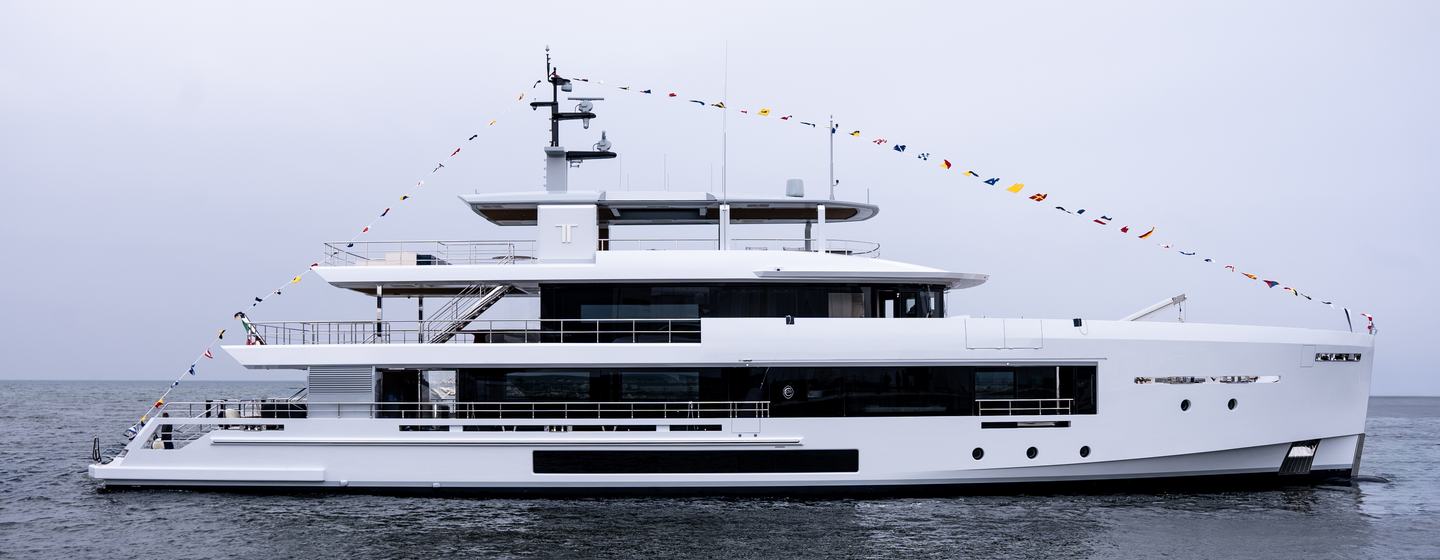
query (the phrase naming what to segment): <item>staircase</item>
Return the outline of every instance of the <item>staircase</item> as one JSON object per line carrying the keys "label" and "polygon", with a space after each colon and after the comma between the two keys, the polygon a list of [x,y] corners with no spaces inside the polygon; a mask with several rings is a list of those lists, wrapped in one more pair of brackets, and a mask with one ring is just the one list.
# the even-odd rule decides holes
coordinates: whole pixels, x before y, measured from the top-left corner
{"label": "staircase", "polygon": [[490,286],[475,284],[461,291],[448,303],[437,311],[426,324],[433,322],[444,325],[428,337],[427,343],[448,343],[457,334],[502,298],[509,290],[509,286]]}

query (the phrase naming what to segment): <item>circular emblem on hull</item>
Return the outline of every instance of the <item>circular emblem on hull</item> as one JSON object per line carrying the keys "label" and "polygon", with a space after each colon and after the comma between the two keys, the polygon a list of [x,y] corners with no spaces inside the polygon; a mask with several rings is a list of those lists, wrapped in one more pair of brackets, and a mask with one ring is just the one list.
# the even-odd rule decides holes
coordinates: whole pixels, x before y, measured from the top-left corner
{"label": "circular emblem on hull", "polygon": [[782,395],[784,399],[789,400],[793,398],[795,394],[795,389],[790,385],[785,385],[782,390]]}

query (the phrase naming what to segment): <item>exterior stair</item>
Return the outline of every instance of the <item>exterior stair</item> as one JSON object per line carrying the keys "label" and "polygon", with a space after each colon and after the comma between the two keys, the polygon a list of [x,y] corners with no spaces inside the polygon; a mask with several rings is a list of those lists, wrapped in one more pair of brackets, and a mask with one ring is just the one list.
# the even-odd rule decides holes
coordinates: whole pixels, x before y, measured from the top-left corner
{"label": "exterior stair", "polygon": [[450,322],[429,336],[428,343],[448,343],[457,334],[502,298],[509,290],[509,286],[493,286],[475,285],[461,292],[435,315],[437,321],[448,321]]}

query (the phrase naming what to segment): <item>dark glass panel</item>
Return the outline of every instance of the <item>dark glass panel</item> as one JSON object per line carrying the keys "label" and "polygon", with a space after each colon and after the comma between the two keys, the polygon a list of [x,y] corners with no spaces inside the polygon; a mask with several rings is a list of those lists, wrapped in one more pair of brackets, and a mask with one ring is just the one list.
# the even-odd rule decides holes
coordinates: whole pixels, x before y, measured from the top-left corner
{"label": "dark glass panel", "polygon": [[1007,370],[979,370],[974,373],[974,383],[976,399],[1010,399],[1015,398],[1015,376],[1013,371]]}
{"label": "dark glass panel", "polygon": [[1050,399],[1057,398],[1057,367],[1023,367],[1015,369],[1015,388],[1016,398],[1027,399]]}
{"label": "dark glass panel", "polygon": [[668,401],[673,402],[700,400],[700,375],[698,371],[671,371],[637,370],[637,371],[619,371],[620,384],[619,401]]}

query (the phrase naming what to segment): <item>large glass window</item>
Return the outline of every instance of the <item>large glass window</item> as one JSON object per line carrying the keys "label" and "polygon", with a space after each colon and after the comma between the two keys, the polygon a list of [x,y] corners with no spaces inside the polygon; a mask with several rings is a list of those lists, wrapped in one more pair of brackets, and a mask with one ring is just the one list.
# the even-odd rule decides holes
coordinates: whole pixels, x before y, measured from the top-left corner
{"label": "large glass window", "polygon": [[716,317],[943,317],[944,287],[935,285],[885,286],[838,284],[807,285],[766,284],[667,285],[651,286],[629,285],[583,285],[551,284],[541,285],[541,318],[546,319],[664,319]]}
{"label": "large glass window", "polygon": [[700,375],[698,371],[667,371],[641,370],[639,371],[619,371],[620,385],[619,401],[662,401],[679,402],[700,400]]}
{"label": "large glass window", "polygon": [[[1031,366],[1027,367],[961,366],[755,367],[663,368],[606,368],[551,370],[518,370],[497,368],[462,369],[456,373],[457,402],[632,402],[769,401],[772,417],[961,416],[977,414],[977,400],[1067,399],[1072,414],[1096,413],[1096,366]],[[989,403],[989,410],[1009,409],[1008,403]]]}
{"label": "large glass window", "polygon": [[981,370],[974,373],[976,399],[1010,399],[1015,398],[1015,375],[1013,371],[1007,370],[998,371],[992,370]]}
{"label": "large glass window", "polygon": [[505,391],[503,400],[512,401],[590,401],[591,391],[591,373],[587,371],[566,372],[554,371],[540,371],[538,372],[510,372],[505,375]]}

